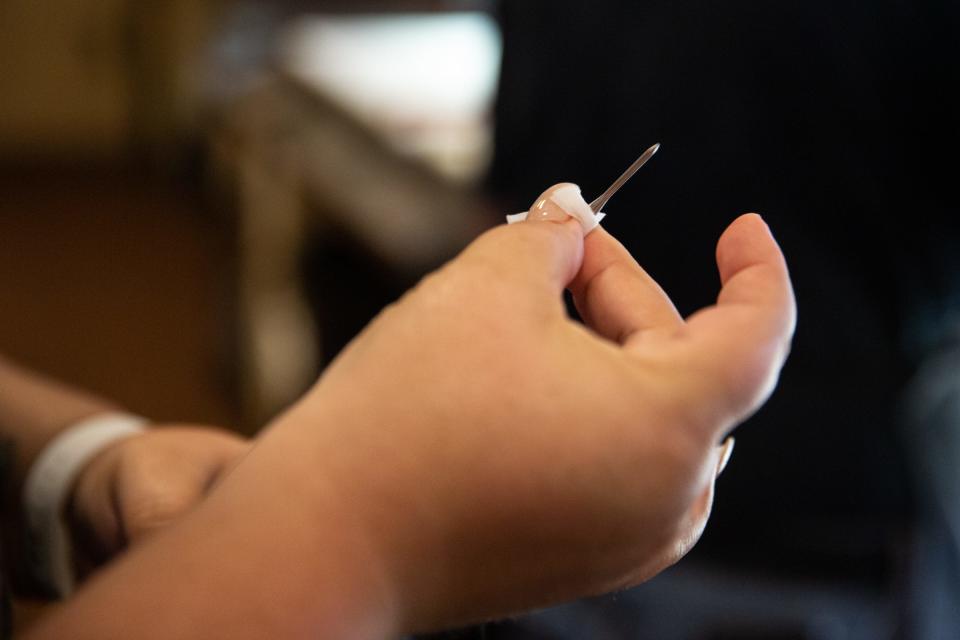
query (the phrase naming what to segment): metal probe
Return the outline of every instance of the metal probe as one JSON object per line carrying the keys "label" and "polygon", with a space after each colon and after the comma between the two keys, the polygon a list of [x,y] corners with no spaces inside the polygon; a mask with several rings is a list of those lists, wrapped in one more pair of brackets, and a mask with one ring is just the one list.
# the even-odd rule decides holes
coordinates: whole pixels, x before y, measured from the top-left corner
{"label": "metal probe", "polygon": [[614,194],[659,150],[660,144],[656,143],[645,151],[642,155],[627,168],[620,177],[597,198],[589,205],[591,210],[596,214],[600,212]]}

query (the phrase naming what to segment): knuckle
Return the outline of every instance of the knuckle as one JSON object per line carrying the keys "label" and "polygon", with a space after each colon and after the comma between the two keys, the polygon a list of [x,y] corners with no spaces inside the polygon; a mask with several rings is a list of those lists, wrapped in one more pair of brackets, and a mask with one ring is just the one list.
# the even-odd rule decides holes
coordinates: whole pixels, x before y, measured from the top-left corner
{"label": "knuckle", "polygon": [[163,527],[170,523],[187,510],[188,505],[181,499],[168,496],[155,495],[136,500],[125,508],[123,525],[129,539],[134,540]]}

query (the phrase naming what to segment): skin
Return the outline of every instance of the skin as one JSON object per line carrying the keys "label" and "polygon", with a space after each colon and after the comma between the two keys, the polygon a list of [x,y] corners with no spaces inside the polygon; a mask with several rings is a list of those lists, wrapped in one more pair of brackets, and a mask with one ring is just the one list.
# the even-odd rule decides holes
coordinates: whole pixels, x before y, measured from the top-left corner
{"label": "skin", "polygon": [[75,539],[78,559],[83,574],[108,562],[128,547],[139,544],[155,532],[175,522],[203,500],[206,495],[250,449],[249,442],[227,431],[200,425],[162,425],[108,447],[84,467],[73,489],[67,513]]}
{"label": "skin", "polygon": [[[179,424],[175,425],[156,425],[141,434],[116,442],[99,453],[81,469],[68,498],[66,520],[75,539],[74,554],[82,574],[86,574],[190,511],[250,447],[249,442],[226,431],[201,425]],[[12,534],[24,532],[23,516],[19,498],[27,474],[38,453],[62,430],[79,421],[104,412],[120,410],[113,403],[29,371],[0,356],[0,436],[11,459],[8,493],[3,502],[3,520]],[[17,545],[7,544],[4,551],[14,552]]]}
{"label": "skin", "polygon": [[[786,263],[764,222],[754,214],[739,217],[719,239],[717,259],[723,287],[716,304],[683,320],[662,290],[609,234],[598,228],[585,239],[579,225],[560,213],[555,217],[492,230],[382,313],[341,355],[306,396],[268,428],[251,451],[198,508],[115,563],[29,638],[124,638],[135,628],[138,638],[383,638],[478,620],[636,584],[679,559],[698,538],[708,516],[722,451],[718,444],[770,394],[786,355],[796,319]],[[567,319],[560,294],[569,286],[588,326]]]}

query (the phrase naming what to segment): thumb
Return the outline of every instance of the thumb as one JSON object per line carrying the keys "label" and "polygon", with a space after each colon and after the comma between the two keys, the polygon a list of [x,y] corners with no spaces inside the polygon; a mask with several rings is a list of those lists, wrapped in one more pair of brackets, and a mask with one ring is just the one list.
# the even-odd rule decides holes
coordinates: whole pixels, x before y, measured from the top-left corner
{"label": "thumb", "polygon": [[529,291],[540,290],[554,297],[559,296],[580,270],[583,259],[584,233],[580,222],[555,204],[550,204],[552,215],[529,216],[525,222],[509,225],[502,225],[488,231],[475,240],[463,253],[458,260],[464,266],[486,272],[487,276],[501,282],[513,282]]}

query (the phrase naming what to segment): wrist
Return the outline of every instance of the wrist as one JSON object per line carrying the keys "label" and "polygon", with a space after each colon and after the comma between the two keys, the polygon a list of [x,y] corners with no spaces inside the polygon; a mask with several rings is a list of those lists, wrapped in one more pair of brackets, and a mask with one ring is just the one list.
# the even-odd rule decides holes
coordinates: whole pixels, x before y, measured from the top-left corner
{"label": "wrist", "polygon": [[86,466],[104,450],[124,439],[141,432],[146,424],[145,419],[127,414],[110,412],[94,415],[69,426],[48,442],[36,457],[27,474],[23,489],[23,501],[31,563],[31,572],[36,580],[48,590],[60,596],[68,595],[74,588],[74,572],[72,546],[66,519],[66,508],[76,485]]}
{"label": "wrist", "polygon": [[[397,568],[396,545],[392,544],[399,522],[392,518],[379,519],[371,515],[371,502],[363,489],[363,479],[342,471],[335,459],[345,451],[314,436],[332,416],[298,415],[282,420],[262,437],[253,451],[223,487],[225,494],[233,483],[247,483],[246,491],[236,490],[236,501],[249,500],[251,494],[264,496],[258,504],[270,503],[274,532],[286,546],[303,550],[296,564],[305,571],[303,584],[320,598],[311,607],[318,615],[318,627],[327,631],[320,636],[335,638],[377,638],[394,637],[407,629],[406,620],[407,607],[405,585]],[[289,501],[277,501],[275,496],[297,496]],[[366,629],[363,633],[350,633],[347,629]]]}
{"label": "wrist", "polygon": [[73,566],[79,579],[83,578],[123,549],[126,545],[125,534],[118,503],[120,460],[124,454],[124,450],[132,440],[143,438],[147,430],[106,444],[81,466],[65,500],[62,515],[71,541]]}
{"label": "wrist", "polygon": [[449,550],[443,532],[443,513],[437,502],[431,499],[436,487],[430,484],[431,471],[418,462],[406,459],[399,450],[384,451],[388,439],[382,438],[381,427],[367,428],[363,425],[386,425],[389,421],[368,413],[345,396],[321,398],[308,396],[306,400],[277,421],[262,438],[256,449],[263,455],[269,442],[278,460],[286,457],[289,473],[298,473],[300,478],[293,485],[309,490],[312,499],[302,503],[314,509],[311,517],[319,531],[349,539],[355,559],[377,578],[369,583],[379,585],[371,604],[389,618],[394,633],[417,633],[435,629],[438,621],[446,624],[444,584],[449,585],[442,574],[446,569],[443,554]]}

